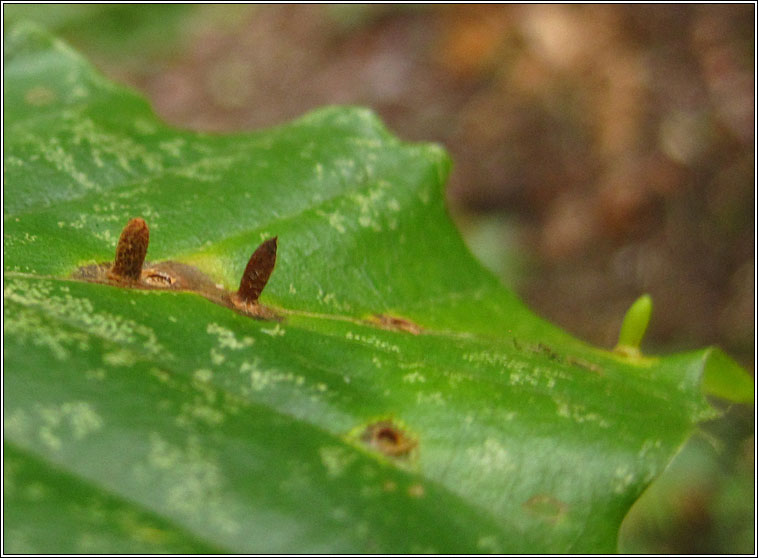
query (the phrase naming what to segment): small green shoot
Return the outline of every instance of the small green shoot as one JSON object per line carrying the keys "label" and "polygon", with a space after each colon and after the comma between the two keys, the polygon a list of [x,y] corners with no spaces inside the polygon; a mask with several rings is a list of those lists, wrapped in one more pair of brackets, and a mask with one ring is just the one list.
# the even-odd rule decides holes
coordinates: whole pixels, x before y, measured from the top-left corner
{"label": "small green shoot", "polygon": [[613,351],[629,357],[637,357],[641,356],[640,345],[648,326],[652,310],[652,299],[649,294],[644,294],[634,302],[626,313],[622,324],[617,345]]}

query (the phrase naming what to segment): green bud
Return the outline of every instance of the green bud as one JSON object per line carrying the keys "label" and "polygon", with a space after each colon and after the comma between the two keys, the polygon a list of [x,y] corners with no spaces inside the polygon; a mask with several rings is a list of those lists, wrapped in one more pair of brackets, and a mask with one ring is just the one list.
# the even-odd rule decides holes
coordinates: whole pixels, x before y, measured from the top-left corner
{"label": "green bud", "polygon": [[652,298],[647,294],[641,296],[634,302],[626,313],[620,331],[618,343],[615,351],[627,354],[639,354],[639,348],[647,328],[650,318],[652,310]]}

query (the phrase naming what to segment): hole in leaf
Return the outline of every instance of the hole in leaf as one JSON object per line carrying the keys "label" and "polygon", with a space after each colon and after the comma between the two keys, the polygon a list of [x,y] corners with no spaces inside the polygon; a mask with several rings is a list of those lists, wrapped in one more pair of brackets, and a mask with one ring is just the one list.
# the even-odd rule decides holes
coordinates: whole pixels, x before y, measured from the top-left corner
{"label": "hole in leaf", "polygon": [[142,280],[151,285],[168,287],[172,285],[175,281],[173,277],[166,273],[158,271],[150,270],[145,270],[142,274]]}
{"label": "hole in leaf", "polygon": [[418,446],[417,441],[411,437],[403,430],[390,421],[386,420],[373,423],[366,427],[360,439],[369,446],[390,457],[403,457],[408,455]]}

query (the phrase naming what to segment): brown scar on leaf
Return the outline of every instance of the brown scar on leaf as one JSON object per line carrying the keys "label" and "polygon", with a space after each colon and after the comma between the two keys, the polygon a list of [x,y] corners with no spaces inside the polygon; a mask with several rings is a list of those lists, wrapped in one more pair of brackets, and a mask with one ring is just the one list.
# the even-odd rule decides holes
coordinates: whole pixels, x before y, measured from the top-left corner
{"label": "brown scar on leaf", "polygon": [[149,230],[145,221],[140,218],[133,218],[127,224],[120,235],[113,264],[108,262],[80,267],[71,275],[74,279],[128,288],[152,290],[165,290],[194,292],[217,304],[230,308],[240,313],[258,319],[280,321],[284,319],[271,309],[259,303],[258,299],[274,268],[276,256],[277,237],[265,241],[254,252],[247,265],[238,291],[234,293],[229,292],[195,267],[175,261],[145,262],[149,239]]}
{"label": "brown scar on leaf", "polygon": [[408,487],[407,491],[408,495],[414,498],[420,498],[424,496],[425,491],[423,485],[419,484],[415,484]]}
{"label": "brown scar on leaf", "polygon": [[418,442],[407,434],[400,428],[388,420],[382,420],[368,425],[361,435],[361,440],[370,447],[377,450],[386,456],[395,458],[408,456],[417,446]]}
{"label": "brown scar on leaf", "polygon": [[554,497],[547,494],[537,494],[521,504],[523,509],[533,515],[543,520],[553,524],[558,523],[566,514],[568,510],[568,505]]}
{"label": "brown scar on leaf", "polygon": [[604,375],[603,368],[600,366],[580,358],[572,356],[568,356],[566,359],[567,364],[578,366],[596,374],[602,376]]}
{"label": "brown scar on leaf", "polygon": [[416,335],[422,334],[423,330],[420,326],[413,322],[404,318],[383,314],[373,314],[368,321],[374,325],[376,325],[384,329],[396,331],[404,331]]}
{"label": "brown scar on leaf", "polygon": [[521,345],[523,344],[512,337],[512,343],[515,348],[520,351],[525,351],[544,356],[551,360],[571,366],[577,366],[603,377],[604,373],[603,367],[582,358],[570,355],[564,356],[555,351],[546,344],[541,342],[535,345],[529,344]]}

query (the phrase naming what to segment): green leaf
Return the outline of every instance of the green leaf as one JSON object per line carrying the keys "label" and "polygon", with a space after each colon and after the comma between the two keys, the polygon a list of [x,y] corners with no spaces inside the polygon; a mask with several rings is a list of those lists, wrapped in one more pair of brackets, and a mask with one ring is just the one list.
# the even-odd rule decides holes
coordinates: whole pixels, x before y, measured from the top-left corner
{"label": "green leaf", "polygon": [[714,348],[708,357],[703,376],[703,391],[709,395],[733,402],[749,404],[754,404],[754,381],[735,361],[719,349]]}
{"label": "green leaf", "polygon": [[[323,108],[285,126],[257,133],[217,136],[172,130],[158,121],[141,98],[106,81],[67,46],[26,24],[9,29],[5,42],[4,407],[6,484],[5,525],[7,548],[20,552],[232,552],[236,553],[445,552],[613,552],[620,522],[641,491],[663,470],[700,420],[716,415],[701,393],[702,371],[722,368],[709,349],[663,358],[630,358],[587,346],[534,315],[471,257],[447,216],[442,193],[450,162],[439,146],[403,143],[387,132],[370,110],[344,107]],[[250,254],[263,239],[279,235],[276,269],[260,300],[284,316],[281,322],[258,321],[190,292],[139,290],[73,280],[77,267],[111,260],[122,226],[138,215],[150,224],[149,261],[173,260],[193,265],[228,290],[235,289]],[[374,424],[410,443],[395,455],[365,441]],[[729,370],[738,398],[753,387],[745,372],[730,363]]]}

